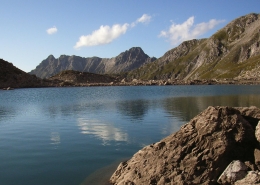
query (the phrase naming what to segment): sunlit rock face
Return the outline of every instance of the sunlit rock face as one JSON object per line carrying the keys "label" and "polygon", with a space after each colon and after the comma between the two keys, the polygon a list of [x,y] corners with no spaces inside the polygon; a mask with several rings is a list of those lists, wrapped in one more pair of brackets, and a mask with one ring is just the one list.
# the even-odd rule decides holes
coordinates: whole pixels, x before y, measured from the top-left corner
{"label": "sunlit rock face", "polygon": [[124,184],[154,184],[158,185],[169,184],[216,184],[219,177],[229,164],[234,160],[239,160],[248,164],[253,164],[255,160],[254,155],[255,148],[259,147],[255,135],[255,128],[260,118],[260,109],[253,107],[238,108],[222,107],[209,107],[198,115],[191,119],[189,123],[183,125],[179,131],[158,142],[145,147],[139,151],[129,160],[121,163],[110,179],[110,182],[115,185]]}

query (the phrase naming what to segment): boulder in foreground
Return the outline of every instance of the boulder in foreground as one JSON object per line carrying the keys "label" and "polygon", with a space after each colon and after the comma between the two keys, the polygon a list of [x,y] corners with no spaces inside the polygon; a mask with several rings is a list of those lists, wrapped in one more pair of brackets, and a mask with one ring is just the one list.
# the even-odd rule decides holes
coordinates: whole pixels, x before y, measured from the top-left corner
{"label": "boulder in foreground", "polygon": [[230,163],[234,160],[238,160],[246,164],[253,164],[248,166],[248,170],[253,170],[255,159],[255,149],[259,149],[259,144],[255,136],[255,129],[257,124],[260,119],[260,109],[253,107],[238,108],[222,107],[209,107],[194,118],[188,123],[182,126],[179,131],[154,144],[147,146],[139,151],[130,159],[120,164],[110,179],[110,183],[117,185],[133,185],[148,184],[152,185],[177,184],[209,184],[218,184],[218,179]]}

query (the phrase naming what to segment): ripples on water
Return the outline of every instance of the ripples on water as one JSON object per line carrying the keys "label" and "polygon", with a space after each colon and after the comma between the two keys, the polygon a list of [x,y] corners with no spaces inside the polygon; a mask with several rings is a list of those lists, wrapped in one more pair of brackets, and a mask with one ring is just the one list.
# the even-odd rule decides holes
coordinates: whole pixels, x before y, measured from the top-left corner
{"label": "ripples on water", "polygon": [[0,176],[1,184],[9,185],[14,184],[24,184],[29,185],[34,184],[53,185],[60,184],[64,185],[105,184],[111,173],[119,162],[131,156],[141,148],[151,143],[156,142],[168,135],[178,130],[181,126],[210,105],[237,106],[249,106],[254,105],[260,107],[260,86],[158,86],[144,87],[100,87],[66,88],[18,89],[11,91],[0,91],[0,167],[1,171]]}

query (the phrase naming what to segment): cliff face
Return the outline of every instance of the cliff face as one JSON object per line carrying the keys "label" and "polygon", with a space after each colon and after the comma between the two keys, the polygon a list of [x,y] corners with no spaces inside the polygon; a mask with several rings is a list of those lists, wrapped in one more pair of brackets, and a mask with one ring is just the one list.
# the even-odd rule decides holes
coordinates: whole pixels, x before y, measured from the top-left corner
{"label": "cliff face", "polygon": [[153,62],[157,58],[151,58],[144,53],[142,49],[138,47],[135,47],[123,52],[116,57],[108,59],[109,58],[101,58],[97,57],[85,58],[77,56],[71,56],[63,55],[56,59],[51,55],[46,59],[41,62],[36,68],[29,73],[34,74],[41,78],[47,78],[59,73],[60,72],[66,70],[71,70],[83,72],[87,72],[103,74],[110,73],[117,73],[129,71],[138,68],[144,64]]}
{"label": "cliff face", "polygon": [[35,76],[27,74],[27,73],[17,68],[10,63],[2,59],[0,59],[0,88],[5,88],[10,87],[14,88],[29,87],[34,87],[45,86],[45,83],[40,79]]}
{"label": "cliff face", "polygon": [[167,52],[160,58],[154,62],[132,71],[128,74],[128,78],[147,79],[181,79],[185,80],[192,79],[210,79],[215,78],[219,79],[224,78],[250,78],[259,77],[258,70],[253,70],[260,66],[260,14],[248,14],[250,15],[243,16],[231,22],[223,28],[207,39],[185,41],[177,47]]}

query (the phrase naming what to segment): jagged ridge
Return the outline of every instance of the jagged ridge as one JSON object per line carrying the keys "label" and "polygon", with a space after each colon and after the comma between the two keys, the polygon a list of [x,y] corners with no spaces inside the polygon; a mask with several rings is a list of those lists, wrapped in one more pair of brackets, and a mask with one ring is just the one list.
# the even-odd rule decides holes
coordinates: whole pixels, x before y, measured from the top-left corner
{"label": "jagged ridge", "polygon": [[73,70],[83,72],[88,72],[101,74],[112,73],[119,73],[129,71],[138,68],[147,63],[151,63],[157,59],[153,57],[151,58],[143,52],[143,50],[139,47],[134,47],[121,53],[116,57],[110,58],[111,59],[106,58],[102,58],[96,57],[87,58],[76,56],[72,56],[62,55],[57,59],[51,55],[46,59],[41,62],[36,68],[29,73],[34,74],[41,78],[47,78],[59,73],[60,72],[66,70]]}

